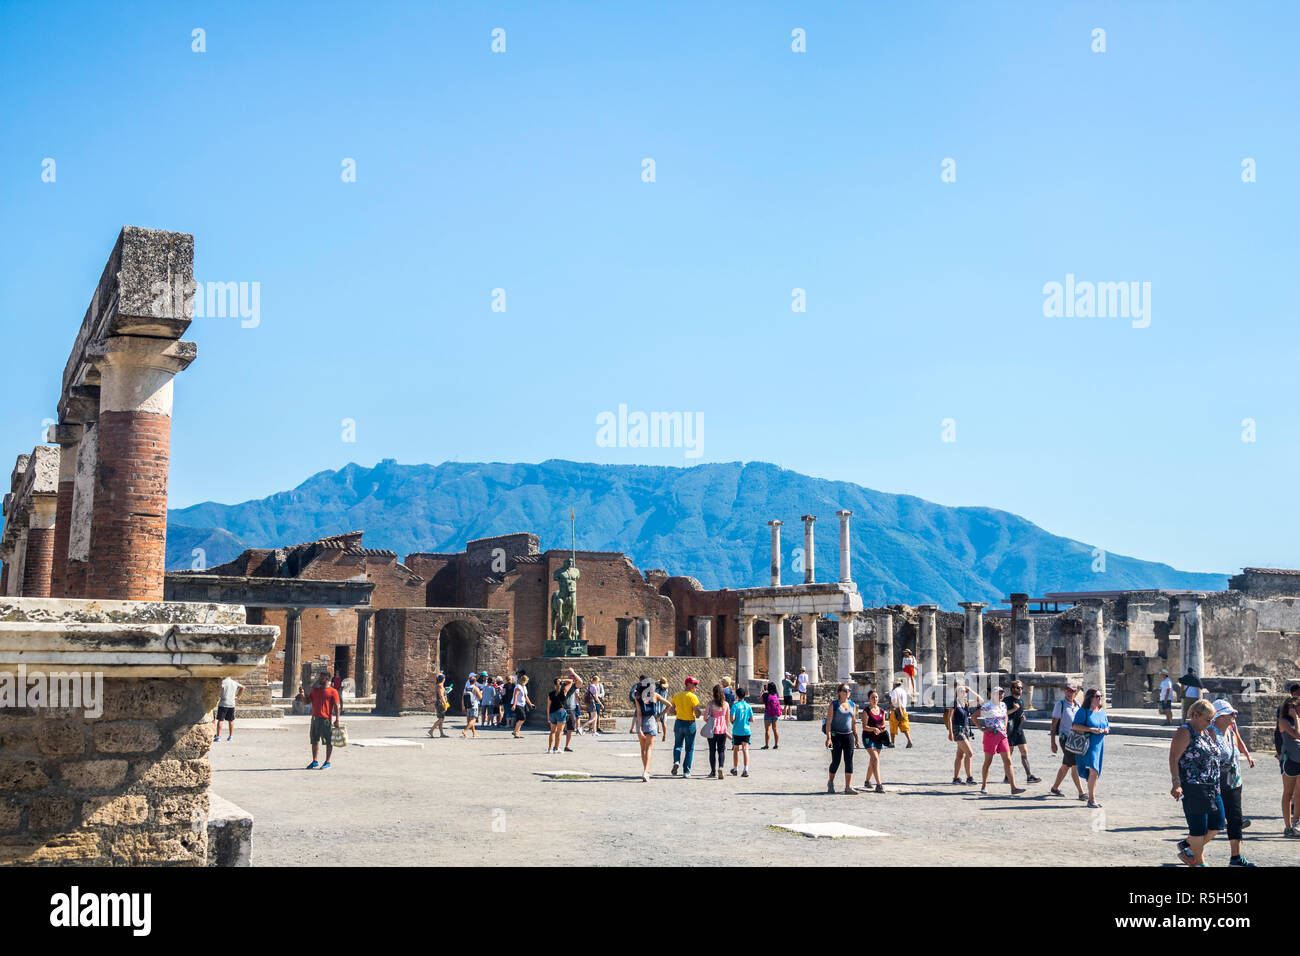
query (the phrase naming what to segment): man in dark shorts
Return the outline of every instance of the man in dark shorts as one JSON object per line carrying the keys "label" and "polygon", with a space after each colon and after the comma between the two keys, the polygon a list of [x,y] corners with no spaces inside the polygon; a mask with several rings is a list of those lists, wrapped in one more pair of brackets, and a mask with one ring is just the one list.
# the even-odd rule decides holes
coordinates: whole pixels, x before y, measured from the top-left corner
{"label": "man in dark shorts", "polygon": [[1031,773],[1027,750],[1027,741],[1024,730],[1025,712],[1022,699],[1023,683],[1017,680],[1012,683],[1009,694],[1004,701],[1007,708],[1008,720],[1008,741],[1013,753],[1018,749],[1022,764],[1025,770],[1027,782],[1034,783],[1042,781]]}
{"label": "man in dark shorts", "polygon": [[1055,781],[1049,791],[1053,796],[1066,796],[1059,788],[1069,773],[1081,799],[1085,799],[1086,795],[1078,774],[1076,755],[1064,749],[1064,743],[1072,728],[1075,716],[1080,708],[1077,683],[1071,681],[1066,685],[1064,698],[1056,702],[1052,712],[1049,732],[1051,740],[1051,750],[1054,755],[1058,752],[1058,747],[1063,756],[1062,764],[1057,773]]}
{"label": "man in dark shorts", "polygon": [[788,672],[785,674],[781,684],[783,709],[784,719],[794,719],[793,703],[793,699],[792,695],[795,684],[792,674]]}
{"label": "man in dark shorts", "polygon": [[[313,760],[306,769],[328,769],[331,765],[333,729],[338,726],[341,703],[338,693],[329,683],[329,673],[323,672],[318,676],[315,684],[309,695],[311,706],[310,736]],[[318,763],[318,749],[321,742],[325,742],[326,750],[324,765]]]}

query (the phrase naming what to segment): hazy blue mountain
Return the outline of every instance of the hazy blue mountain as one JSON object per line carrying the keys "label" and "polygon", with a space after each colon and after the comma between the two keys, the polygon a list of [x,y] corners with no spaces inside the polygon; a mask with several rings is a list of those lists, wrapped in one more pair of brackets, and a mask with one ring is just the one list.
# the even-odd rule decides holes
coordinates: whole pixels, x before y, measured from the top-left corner
{"label": "hazy blue mountain", "polygon": [[596,464],[551,460],[536,464],[480,463],[401,465],[388,458],[371,469],[354,464],[315,475],[293,490],[235,505],[205,503],[169,513],[168,569],[191,568],[194,548],[203,548],[208,567],[230,559],[244,548],[291,545],[350,530],[364,530],[366,546],[398,551],[461,551],[468,540],[506,532],[531,531],[541,536],[542,549],[569,546],[569,508],[576,508],[579,549],[625,551],[640,568],[694,576],[708,588],[758,586],[769,581],[769,519],[782,519],[785,581],[794,581],[792,550],[803,545],[801,514],[817,514],[816,566],[819,581],[838,578],[838,508],[852,510],[852,574],[867,603],[934,603],[951,610],[962,600],[1001,601],[1008,593],[1137,588],[1224,589],[1227,575],[1183,572],[1166,565],[1106,553],[1104,572],[1094,573],[1094,546],[1054,535],[1011,513],[980,507],[946,507],[905,495],[886,494],[849,483],[812,478],[765,462],[704,464],[689,468]]}

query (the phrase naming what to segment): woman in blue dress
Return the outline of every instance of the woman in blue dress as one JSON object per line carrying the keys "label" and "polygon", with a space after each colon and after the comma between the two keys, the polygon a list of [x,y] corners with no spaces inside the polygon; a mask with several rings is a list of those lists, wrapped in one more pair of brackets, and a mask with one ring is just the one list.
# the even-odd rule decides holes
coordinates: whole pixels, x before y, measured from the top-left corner
{"label": "woman in blue dress", "polygon": [[1104,700],[1103,692],[1096,688],[1089,688],[1085,694],[1083,702],[1074,718],[1072,729],[1077,732],[1089,734],[1088,750],[1077,757],[1076,765],[1080,776],[1085,778],[1087,783],[1087,807],[1100,809],[1101,805],[1096,800],[1096,787],[1101,771],[1104,752],[1104,740],[1109,731],[1108,716],[1103,708]]}

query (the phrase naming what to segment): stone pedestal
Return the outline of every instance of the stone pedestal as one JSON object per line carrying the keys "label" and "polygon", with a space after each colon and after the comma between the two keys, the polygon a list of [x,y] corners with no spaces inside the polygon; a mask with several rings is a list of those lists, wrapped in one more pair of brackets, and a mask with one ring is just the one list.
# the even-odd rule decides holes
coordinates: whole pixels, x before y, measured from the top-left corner
{"label": "stone pedestal", "polygon": [[45,599],[0,599],[0,673],[60,673],[68,676],[61,689],[78,688],[79,699],[60,709],[44,707],[0,714],[0,733],[6,742],[0,754],[0,865],[201,866],[209,862],[208,842],[211,718],[223,676],[239,677],[262,662],[274,643],[276,628],[245,625],[243,610],[232,606]]}

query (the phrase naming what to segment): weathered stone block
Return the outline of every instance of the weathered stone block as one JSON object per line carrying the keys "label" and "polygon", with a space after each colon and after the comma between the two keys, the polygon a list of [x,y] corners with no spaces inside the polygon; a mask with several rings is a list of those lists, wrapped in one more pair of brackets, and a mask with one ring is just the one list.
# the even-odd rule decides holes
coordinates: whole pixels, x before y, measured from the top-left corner
{"label": "weathered stone block", "polygon": [[84,825],[124,826],[140,824],[147,820],[149,811],[148,799],[144,796],[132,794],[115,797],[99,798],[84,801],[82,808],[82,821]]}
{"label": "weathered stone block", "polygon": [[251,862],[251,851],[253,816],[217,794],[209,793],[210,806],[207,818],[207,866],[249,866]]}
{"label": "weathered stone block", "polygon": [[0,793],[41,789],[49,785],[49,779],[36,760],[10,759],[0,759]]}
{"label": "weathered stone block", "polygon": [[136,775],[139,781],[146,786],[162,788],[205,788],[210,784],[211,768],[206,760],[169,760],[159,760],[151,765],[137,765]]}
{"label": "weathered stone block", "polygon": [[201,827],[196,831],[191,828],[173,827],[165,830],[135,831],[115,834],[109,847],[110,862],[115,865],[133,865],[182,864],[203,865],[206,858],[206,829]]}
{"label": "weathered stone block", "polygon": [[184,682],[148,679],[135,681],[122,681],[115,693],[107,693],[104,707],[103,720],[156,720],[169,718],[178,714],[191,696]]}
{"label": "weathered stone block", "polygon": [[128,766],[126,760],[91,760],[65,764],[61,769],[62,777],[72,788],[80,790],[98,790],[116,787],[122,783],[125,778]]}
{"label": "weathered stone block", "polygon": [[12,756],[23,755],[35,756],[39,751],[36,741],[36,731],[41,722],[33,718],[4,715],[0,717],[0,751]]}
{"label": "weathered stone block", "polygon": [[160,735],[156,726],[152,724],[134,723],[97,723],[94,729],[94,748],[101,753],[145,753],[157,749],[160,744]]}
{"label": "weathered stone block", "polygon": [[36,730],[35,736],[41,751],[48,756],[79,756],[85,753],[85,726],[79,722],[71,723],[44,722]]}
{"label": "weathered stone block", "polygon": [[93,831],[79,830],[46,838],[36,834],[26,834],[18,836],[0,837],[0,865],[65,865],[73,863],[97,860],[101,855],[99,835]]}
{"label": "weathered stone block", "polygon": [[155,797],[154,806],[153,823],[157,825],[201,825],[208,812],[208,797],[206,791],[190,791],[192,792]]}
{"label": "weathered stone block", "polygon": [[206,758],[212,745],[213,723],[203,723],[191,727],[177,739],[173,745],[164,755],[165,759],[182,760],[193,760]]}
{"label": "weathered stone block", "polygon": [[35,831],[61,830],[71,825],[75,808],[74,801],[60,798],[38,798],[31,801],[28,812],[28,829]]}
{"label": "weathered stone block", "polygon": [[0,800],[0,831],[17,829],[21,821],[22,805],[11,800]]}

